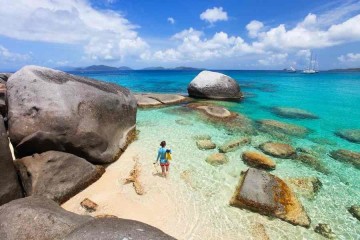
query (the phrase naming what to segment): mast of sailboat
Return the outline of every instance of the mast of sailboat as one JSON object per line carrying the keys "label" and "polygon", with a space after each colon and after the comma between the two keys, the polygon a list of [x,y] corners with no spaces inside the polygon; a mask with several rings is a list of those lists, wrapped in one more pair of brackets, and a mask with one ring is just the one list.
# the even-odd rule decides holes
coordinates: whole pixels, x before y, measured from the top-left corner
{"label": "mast of sailboat", "polygon": [[309,64],[308,70],[311,70],[312,68],[312,51],[310,51],[310,55]]}

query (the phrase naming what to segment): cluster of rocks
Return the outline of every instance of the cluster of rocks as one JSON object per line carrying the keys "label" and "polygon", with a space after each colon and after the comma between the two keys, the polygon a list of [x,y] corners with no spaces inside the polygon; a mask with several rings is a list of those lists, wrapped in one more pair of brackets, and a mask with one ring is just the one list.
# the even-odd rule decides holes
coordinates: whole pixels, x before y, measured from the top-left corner
{"label": "cluster of rocks", "polygon": [[[90,217],[77,215],[63,210],[59,205],[79,192],[101,177],[105,170],[103,165],[116,161],[135,136],[137,104],[136,98],[128,89],[112,84],[72,75],[59,71],[36,66],[26,66],[10,76],[4,74],[0,74],[0,159],[0,235],[10,239],[115,239],[133,237],[140,239],[154,238],[159,239],[172,239],[162,232],[145,224],[121,219],[94,219]],[[10,150],[9,139],[14,148],[15,161]]]}

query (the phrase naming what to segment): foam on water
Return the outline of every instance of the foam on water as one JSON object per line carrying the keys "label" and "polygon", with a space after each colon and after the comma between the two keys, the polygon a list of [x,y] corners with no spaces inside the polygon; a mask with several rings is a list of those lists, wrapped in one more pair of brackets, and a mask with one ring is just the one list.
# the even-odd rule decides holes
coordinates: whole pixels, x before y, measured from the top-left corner
{"label": "foam on water", "polygon": [[[237,151],[228,153],[229,163],[215,167],[205,162],[206,157],[217,150],[202,151],[197,148],[193,135],[208,134],[217,145],[240,136],[240,132],[229,136],[229,131],[201,120],[196,114],[183,112],[179,106],[148,110],[138,110],[137,129],[140,130],[139,140],[133,143],[141,151],[139,154],[148,158],[153,155],[155,159],[159,141],[166,140],[174,152],[170,180],[164,183],[168,193],[166,201],[174,202],[177,219],[168,219],[167,230],[182,239],[251,239],[253,224],[262,223],[271,239],[323,239],[312,230],[318,223],[328,223],[339,239],[360,239],[360,223],[348,213],[347,208],[355,204],[360,204],[360,171],[352,166],[333,159],[327,155],[332,150],[343,148],[360,152],[360,145],[349,142],[334,135],[335,130],[360,128],[360,74],[322,73],[310,76],[306,75],[269,72],[222,71],[238,80],[244,92],[249,93],[249,97],[240,103],[226,102],[218,103],[235,112],[243,114],[253,120],[266,119],[273,119],[306,127],[312,130],[311,134],[305,138],[290,137],[289,142],[295,147],[307,148],[315,151],[319,159],[331,171],[327,176],[295,160],[275,159],[277,166],[273,173],[281,178],[317,176],[324,185],[313,200],[299,197],[312,221],[311,228],[296,227],[277,219],[273,219],[254,213],[229,206],[229,201],[238,182],[240,173],[248,168],[241,160],[241,153],[246,150],[253,149],[259,144],[270,139],[269,135],[261,134],[252,137],[252,145],[243,147]],[[117,83],[138,92],[170,92],[185,93],[187,85],[198,72],[156,71],[128,72],[122,75],[106,74],[87,74],[87,76]],[[316,114],[320,119],[287,119],[276,116],[268,109],[277,106],[300,108]],[[177,225],[183,226],[180,230]]]}

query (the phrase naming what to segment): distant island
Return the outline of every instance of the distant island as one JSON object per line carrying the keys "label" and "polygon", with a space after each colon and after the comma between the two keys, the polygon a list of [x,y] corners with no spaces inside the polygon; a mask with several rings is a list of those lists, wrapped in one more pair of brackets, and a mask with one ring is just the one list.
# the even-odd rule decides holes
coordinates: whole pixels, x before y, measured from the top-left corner
{"label": "distant island", "polygon": [[129,70],[134,70],[130,68],[125,66],[117,67],[108,66],[104,65],[93,65],[91,66],[90,66],[82,68],[76,68],[73,70],[78,71],[117,71],[122,70],[120,71]]}
{"label": "distant island", "polygon": [[329,72],[360,72],[360,68],[348,68],[344,69],[331,69],[327,71]]}
{"label": "distant island", "polygon": [[[116,67],[104,65],[90,65],[92,66],[82,67],[72,68],[62,69],[60,70],[73,71],[131,71],[136,70],[129,67],[125,66]],[[187,71],[204,70],[202,69],[190,67],[181,66],[173,68],[167,68],[159,66],[155,67],[148,67],[141,69],[137,69],[140,70],[149,70],[153,71],[153,70],[157,71],[166,70],[176,70]]]}

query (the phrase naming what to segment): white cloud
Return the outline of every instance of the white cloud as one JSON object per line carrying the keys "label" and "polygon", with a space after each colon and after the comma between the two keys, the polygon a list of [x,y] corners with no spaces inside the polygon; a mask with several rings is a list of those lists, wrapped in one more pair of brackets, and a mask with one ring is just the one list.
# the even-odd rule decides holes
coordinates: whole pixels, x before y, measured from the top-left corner
{"label": "white cloud", "polygon": [[172,17],[168,17],[167,20],[170,24],[175,24],[175,19]]}
{"label": "white cloud", "polygon": [[360,63],[360,53],[347,53],[349,54],[339,56],[338,59],[340,62],[344,63],[353,62],[351,63],[358,62]]}
{"label": "white cloud", "polygon": [[256,20],[251,21],[248,25],[247,23],[246,27],[247,31],[248,29],[248,33],[251,38],[253,38],[257,37],[259,32],[264,26],[265,25],[261,22]]}
{"label": "white cloud", "polygon": [[250,46],[240,37],[230,36],[226,33],[222,32],[217,32],[209,39],[203,37],[203,32],[190,28],[173,35],[171,39],[178,41],[178,47],[157,51],[153,54],[149,54],[143,55],[143,59],[148,60],[171,61],[204,61],[222,58],[233,57],[251,53],[259,53],[260,51]]}
{"label": "white cloud", "polygon": [[0,0],[0,5],[5,7],[0,8],[0,33],[8,37],[23,40],[40,41],[54,43],[77,44],[85,45],[85,53],[92,59],[102,59],[107,60],[117,59],[143,51],[147,48],[147,43],[139,37],[135,26],[120,14],[114,11],[94,9],[87,0],[42,0],[32,1],[22,0],[12,1]]}
{"label": "white cloud", "polygon": [[10,51],[6,48],[4,46],[0,45],[0,60],[7,62],[21,62],[29,60],[31,58],[29,54],[23,54],[15,53]]}
{"label": "white cloud", "polygon": [[228,19],[228,17],[227,12],[223,11],[223,8],[221,7],[213,7],[215,8],[205,10],[204,12],[200,14],[200,19],[206,21],[207,21],[212,24],[218,21],[227,21]]}
{"label": "white cloud", "polygon": [[286,53],[278,53],[276,54],[271,54],[266,57],[267,58],[259,59],[258,62],[259,64],[265,66],[280,66],[286,63],[287,61],[288,54]]}

